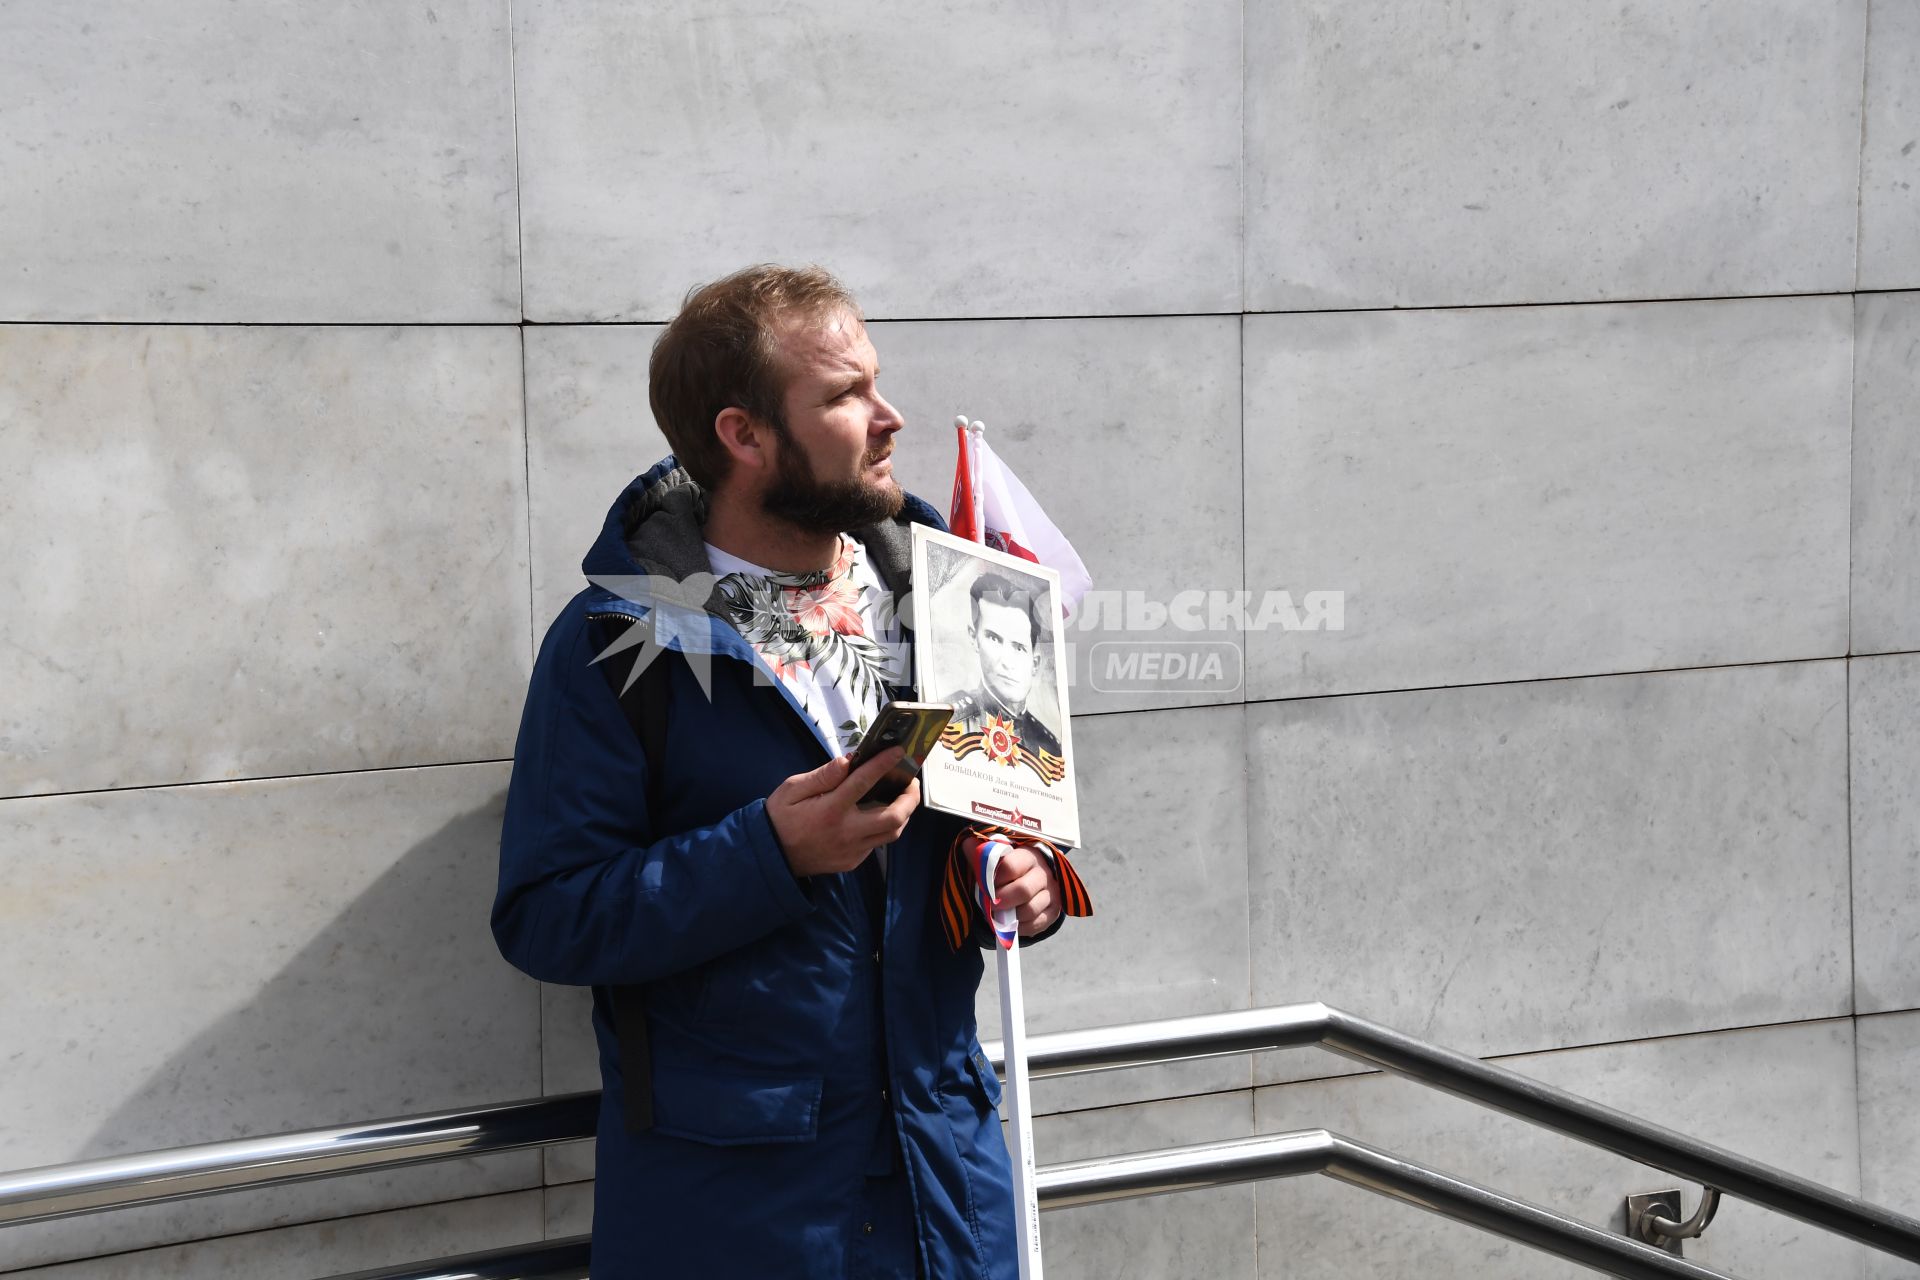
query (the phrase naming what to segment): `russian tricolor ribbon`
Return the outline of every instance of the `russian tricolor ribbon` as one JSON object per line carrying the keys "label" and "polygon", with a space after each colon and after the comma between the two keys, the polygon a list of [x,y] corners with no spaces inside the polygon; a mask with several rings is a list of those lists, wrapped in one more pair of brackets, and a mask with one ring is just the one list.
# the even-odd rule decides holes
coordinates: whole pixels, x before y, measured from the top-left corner
{"label": "russian tricolor ribbon", "polygon": [[994,888],[997,866],[1013,847],[996,838],[988,838],[978,842],[976,860],[978,901],[984,916],[988,921],[1001,948],[1010,949],[1017,944],[1017,915],[1012,909],[1000,910]]}
{"label": "russian tricolor ribbon", "polygon": [[[994,903],[993,872],[1012,845],[1023,845],[1034,849],[1049,865],[1060,893],[1063,914],[1081,917],[1093,915],[1089,893],[1061,847],[1028,833],[992,826],[978,826],[963,830],[951,843],[941,898],[942,927],[952,949],[958,950],[968,941],[975,910],[981,913],[1002,949],[1010,949],[1017,944],[1017,930],[1011,912],[999,913]],[[995,915],[1004,915],[1005,928]]]}

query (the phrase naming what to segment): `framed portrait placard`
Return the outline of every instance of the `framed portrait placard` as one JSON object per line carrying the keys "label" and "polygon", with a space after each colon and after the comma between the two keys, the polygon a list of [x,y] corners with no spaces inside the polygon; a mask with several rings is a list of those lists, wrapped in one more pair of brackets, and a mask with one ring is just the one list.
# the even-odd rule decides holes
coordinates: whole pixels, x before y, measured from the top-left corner
{"label": "framed portrait placard", "polygon": [[913,527],[914,655],[920,700],[954,704],[955,713],[921,771],[924,804],[978,822],[1025,830],[1067,847],[1080,844],[1080,829],[1074,776],[1059,577],[1053,570],[920,524]]}

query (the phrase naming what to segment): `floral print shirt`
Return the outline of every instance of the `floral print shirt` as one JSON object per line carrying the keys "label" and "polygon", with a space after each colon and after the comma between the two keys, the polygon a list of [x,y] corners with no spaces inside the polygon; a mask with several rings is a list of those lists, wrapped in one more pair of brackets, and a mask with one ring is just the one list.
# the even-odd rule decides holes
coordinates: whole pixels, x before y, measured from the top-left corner
{"label": "floral print shirt", "polygon": [[890,696],[890,687],[908,683],[907,649],[890,598],[858,540],[842,535],[839,555],[826,571],[800,574],[775,572],[707,544],[708,559],[718,581],[721,612],[756,650],[792,696],[843,754],[850,754]]}

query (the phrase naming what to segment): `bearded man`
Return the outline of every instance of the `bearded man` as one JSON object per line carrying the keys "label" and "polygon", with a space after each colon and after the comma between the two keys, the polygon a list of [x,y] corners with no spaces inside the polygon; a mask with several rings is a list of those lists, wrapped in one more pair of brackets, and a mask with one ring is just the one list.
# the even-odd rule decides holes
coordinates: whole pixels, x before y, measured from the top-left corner
{"label": "bearded man", "polygon": [[[909,697],[891,600],[908,592],[912,523],[943,526],[938,514],[893,481],[891,459],[906,423],[878,389],[879,361],[853,297],[825,271],[758,266],[692,291],[652,351],[649,399],[674,452],[622,492],[582,565],[590,581],[548,629],[532,674],[507,802],[493,931],[506,959],[540,981],[591,986],[602,1076],[592,1264],[596,1280],[690,1276],[1004,1278],[1017,1274],[1009,1164],[996,1111],[1000,1086],[977,1041],[973,1005],[983,966],[979,947],[954,948],[940,926],[937,897],[950,850],[967,840],[960,820],[920,808],[918,782],[887,806],[861,806],[862,796],[901,755],[897,747],[854,769],[846,754],[890,696]],[[1000,865],[997,893],[1029,940],[1059,927],[1059,873],[1047,858],[1021,846]],[[693,623],[622,583],[691,584]]]}

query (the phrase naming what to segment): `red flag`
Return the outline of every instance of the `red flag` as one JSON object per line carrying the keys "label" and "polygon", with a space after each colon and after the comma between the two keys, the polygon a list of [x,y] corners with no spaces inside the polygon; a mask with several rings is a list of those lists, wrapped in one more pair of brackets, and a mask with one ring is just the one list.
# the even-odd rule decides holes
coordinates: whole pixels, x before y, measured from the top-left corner
{"label": "red flag", "polygon": [[1062,611],[1069,616],[1091,586],[1091,578],[1078,554],[1014,473],[997,457],[985,439],[957,426],[959,444],[950,527],[955,534],[1056,570],[1060,577]]}
{"label": "red flag", "polygon": [[958,444],[957,462],[949,520],[951,533],[977,543],[983,540],[975,518],[976,504],[974,495],[971,438],[963,417],[956,425]]}

